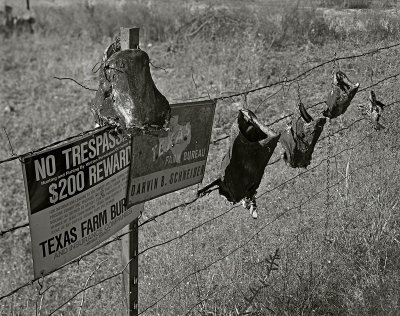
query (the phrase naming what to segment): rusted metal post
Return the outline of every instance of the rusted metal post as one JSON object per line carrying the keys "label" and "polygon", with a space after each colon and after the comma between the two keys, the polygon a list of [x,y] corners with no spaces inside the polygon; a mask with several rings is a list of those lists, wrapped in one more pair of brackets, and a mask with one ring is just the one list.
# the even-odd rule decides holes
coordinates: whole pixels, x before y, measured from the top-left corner
{"label": "rusted metal post", "polygon": [[[122,288],[125,298],[126,306],[123,315],[126,316],[138,316],[138,219],[135,219],[133,222],[126,226],[123,230],[124,233],[130,231],[130,232],[122,237],[122,264],[124,267],[127,266],[123,273],[123,281]],[[144,206],[144,202],[143,204],[140,206]]]}
{"label": "rusted metal post", "polygon": [[[123,273],[122,290],[125,296],[127,304],[123,314],[125,316],[138,316],[138,219],[136,219],[122,230],[125,232],[130,232],[122,237],[122,265],[126,268]],[[120,27],[120,36],[121,50],[132,49],[138,48],[139,44],[139,28],[126,28]],[[143,210],[145,204],[143,203],[137,206]]]}

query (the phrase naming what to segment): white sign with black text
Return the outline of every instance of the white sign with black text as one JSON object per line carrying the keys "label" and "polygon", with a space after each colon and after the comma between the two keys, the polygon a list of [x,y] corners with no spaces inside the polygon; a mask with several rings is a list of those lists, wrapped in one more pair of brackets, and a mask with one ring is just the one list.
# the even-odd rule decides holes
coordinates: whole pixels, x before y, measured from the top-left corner
{"label": "white sign with black text", "polygon": [[115,133],[110,129],[105,128],[54,148],[23,157],[22,162],[29,214],[34,271],[35,278],[48,274],[64,264],[76,258],[108,238],[138,217],[140,207],[126,208],[126,196],[131,155],[131,141]]}

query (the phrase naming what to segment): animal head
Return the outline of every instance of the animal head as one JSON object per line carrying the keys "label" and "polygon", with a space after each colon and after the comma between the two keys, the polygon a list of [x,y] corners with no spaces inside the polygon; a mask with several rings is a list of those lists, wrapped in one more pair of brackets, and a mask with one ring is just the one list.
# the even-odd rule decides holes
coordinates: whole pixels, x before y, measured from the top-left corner
{"label": "animal head", "polygon": [[326,121],[326,117],[321,117],[314,120],[307,112],[305,106],[300,102],[298,106],[300,114],[292,123],[289,128],[281,135],[280,141],[282,148],[281,156],[286,163],[288,165],[294,168],[306,168],[311,162],[313,152],[316,144],[322,132]]}
{"label": "animal head", "polygon": [[241,132],[249,141],[253,142],[257,142],[267,138],[268,137],[274,138],[278,136],[277,134],[260,122],[255,114],[251,110],[247,109],[240,109],[238,116],[238,127]]}
{"label": "animal head", "polygon": [[339,71],[334,72],[333,77],[333,83],[338,87],[345,93],[348,94],[352,93],[353,95],[354,96],[358,89],[359,85],[359,83],[353,84],[346,75],[345,73],[339,70]]}
{"label": "animal head", "polygon": [[351,101],[357,92],[359,87],[359,83],[353,84],[345,74],[341,71],[335,71],[333,74],[333,85],[331,90],[328,95],[326,103],[328,107],[323,113],[324,116],[332,119],[337,117],[345,113],[351,102]]}
{"label": "animal head", "polygon": [[371,103],[376,103],[376,96],[374,92],[374,91],[371,90],[369,95],[369,99]]}
{"label": "animal head", "polygon": [[162,127],[170,118],[170,107],[168,101],[159,91],[156,87],[151,76],[149,64],[149,57],[146,52],[139,49],[129,49],[121,51],[117,43],[109,46],[104,54],[103,63],[100,69],[100,84],[92,109],[99,121],[117,125],[124,129],[140,128],[145,126],[154,125]]}
{"label": "animal head", "polygon": [[265,168],[277,145],[280,135],[279,133],[275,133],[259,121],[255,114],[251,110],[245,109],[240,109],[238,115],[237,120],[234,121],[231,128],[229,149],[224,156],[221,165],[221,181],[219,184],[219,192],[231,202],[237,203],[244,198],[250,198],[254,196],[263,176]]}
{"label": "animal head", "polygon": [[369,108],[367,112],[367,114],[369,114],[371,121],[377,131],[385,128],[379,121],[383,110],[384,104],[376,99],[376,95],[375,95],[374,91],[371,90],[369,94]]}

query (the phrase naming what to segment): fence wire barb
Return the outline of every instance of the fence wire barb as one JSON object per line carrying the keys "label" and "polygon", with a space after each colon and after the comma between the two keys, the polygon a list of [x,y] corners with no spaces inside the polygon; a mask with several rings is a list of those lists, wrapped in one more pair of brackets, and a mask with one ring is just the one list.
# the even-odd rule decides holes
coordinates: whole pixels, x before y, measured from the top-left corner
{"label": "fence wire barb", "polygon": [[[191,274],[185,277],[157,302],[153,304],[140,313],[141,314],[152,307],[164,298],[176,288],[180,284],[189,277],[204,270],[222,260],[246,245],[267,226],[276,221],[290,211],[299,207],[297,206],[286,210],[269,222],[251,238],[243,244],[231,251],[225,256],[214,261],[205,267],[198,269]],[[224,212],[189,230],[183,234],[160,244],[149,247],[140,252],[139,255],[144,253],[149,250],[164,245],[184,236],[185,235],[206,224],[226,214],[240,205],[236,204]],[[53,272],[57,271],[76,262],[79,262],[84,257],[88,256],[99,249],[118,240],[121,240],[121,237],[129,233],[129,232],[119,235],[84,254],[60,267]],[[289,182],[314,169],[322,164],[328,157],[321,160],[318,164],[307,170],[278,185],[272,189],[266,191],[260,194],[257,198],[261,197],[268,193],[273,191]],[[6,294],[1,296],[0,297],[0,301],[16,293],[26,287],[32,284],[41,278],[37,278],[27,282]],[[101,280],[95,284],[91,285],[84,289],[82,289],[73,297],[69,301],[87,289],[97,285],[122,274],[126,267],[122,271],[114,275]],[[355,145],[346,148],[335,154],[330,158],[337,156],[346,151],[352,150],[358,146],[374,132],[371,132]],[[309,201],[315,196],[325,191],[327,188],[321,190],[300,204],[303,205]],[[345,180],[345,177],[331,185],[331,187],[335,186]],[[384,159],[380,159],[366,166],[370,166],[376,164]],[[50,314],[51,315],[68,302],[66,302],[61,306]],[[362,168],[359,168],[350,173],[354,173]],[[186,203],[182,203],[183,207]],[[162,213],[166,215],[166,212]],[[399,101],[395,101],[394,103]]]}
{"label": "fence wire barb", "polygon": [[26,223],[19,225],[17,225],[8,229],[1,231],[0,232],[0,237],[1,237],[7,234],[8,233],[18,230],[25,227],[29,227],[29,223],[27,221]]}
{"label": "fence wire barb", "polygon": [[7,138],[11,153],[12,156],[15,156],[14,150],[8,134],[5,128],[3,127],[4,132]]}
{"label": "fence wire barb", "polygon": [[[400,75],[400,73],[396,73],[392,75],[391,75],[380,80],[368,86],[361,89],[357,92],[357,95],[368,90],[373,87],[378,85],[388,80],[396,78]],[[279,118],[278,118],[271,122],[266,124],[266,126],[270,127],[282,121],[291,117],[297,113],[295,112],[291,112]],[[306,106],[306,110],[311,109],[316,107],[325,103],[325,101],[320,101],[308,106]],[[229,135],[226,135],[211,141],[212,144],[215,145],[219,142],[228,138],[229,138]],[[276,94],[281,91],[282,91],[283,87],[277,91],[272,96]],[[396,101],[395,103],[399,102],[400,101]]]}
{"label": "fence wire barb", "polygon": [[58,141],[52,143],[37,149],[31,151],[26,153],[16,155],[12,157],[2,160],[0,160],[0,164],[1,164],[25,157],[25,156],[33,154],[39,152],[71,140],[76,138],[81,137],[96,131],[99,130],[109,128],[106,126],[101,126],[93,129],[88,130],[74,135]]}
{"label": "fence wire barb", "polygon": [[[218,259],[186,276],[156,302],[144,309],[140,314],[142,314],[157,304],[163,299],[185,280],[194,274],[205,270],[229,256],[247,244],[267,226],[271,224],[287,213],[291,209],[288,209],[263,226],[259,231],[244,243],[237,247],[221,258]],[[333,61],[334,60],[328,60],[301,73],[292,79],[281,81],[228,96],[216,98],[213,100],[221,100],[254,92],[277,85],[287,84],[289,82],[293,82],[312,71],[321,67]],[[120,237],[130,232],[128,232],[112,239],[106,242],[57,269],[56,271],[81,260],[83,258],[113,242],[122,239]],[[65,302],[49,315],[53,314],[78,295],[88,289],[122,274],[127,265],[119,272],[101,280],[96,283],[83,288],[67,301]],[[335,58],[341,60],[360,57],[364,56],[399,46],[400,42],[392,45],[383,47],[360,54]],[[31,152],[32,153],[38,152],[56,145],[87,134],[104,127],[97,128],[81,133],[53,143]],[[181,204],[155,216],[149,219],[139,226],[142,226],[180,207],[185,207],[195,202],[199,198],[196,198],[189,202]],[[34,281],[41,279],[37,278],[27,282],[4,295],[0,296],[0,301],[16,293],[27,286],[32,285]],[[360,90],[359,92],[364,91],[385,81],[398,77],[400,73],[398,73],[384,78]],[[29,226],[29,222],[13,227],[4,231],[0,231],[0,236],[18,229]],[[17,155],[0,161],[0,164],[24,157],[29,153]],[[364,141],[369,135],[362,139],[359,143],[351,147],[347,148],[334,155],[335,157],[345,151],[353,149]],[[206,223],[222,216],[238,206],[237,204],[223,213],[205,222]],[[154,245],[140,252],[142,254],[148,250],[159,246]],[[320,165],[325,160],[323,159],[320,163],[306,171],[307,172]],[[261,197],[272,190],[268,190],[257,197]],[[310,107],[314,107],[325,102],[318,102]],[[342,179],[330,186],[333,186],[345,180]],[[328,188],[324,188],[315,194],[319,194]],[[200,228],[205,223],[195,226]],[[163,245],[171,241],[167,241],[159,245]],[[377,160],[374,163],[367,165],[370,166],[377,163]],[[306,172],[303,172],[295,177],[296,178]],[[395,101],[390,104],[398,103],[399,101]],[[358,119],[354,124],[363,119]],[[284,185],[286,181],[277,187]],[[308,198],[303,204],[312,198]],[[193,232],[194,228],[187,232]],[[361,168],[357,168],[353,173]],[[49,289],[48,287],[42,294]]]}
{"label": "fence wire barb", "polygon": [[[184,202],[169,209],[159,214],[153,216],[149,218],[139,225],[138,228],[145,225],[152,221],[154,221],[158,218],[167,214],[177,209],[182,207],[186,207],[196,202],[201,197],[197,197],[188,202]],[[320,142],[323,140],[350,128],[353,126],[353,125],[367,119],[364,117],[357,119],[352,122],[348,125],[339,129],[334,132],[319,139],[318,142]],[[6,234],[17,230],[21,228],[28,227],[30,223],[24,223],[24,224],[13,227],[4,231],[0,231],[0,237]],[[288,180],[288,182],[292,181],[299,176],[320,165],[319,164],[311,168]],[[216,219],[230,212],[234,208],[238,206],[236,206],[212,219]],[[281,158],[277,158],[277,159],[267,164],[269,166],[274,164],[282,160]],[[395,104],[400,102],[400,100],[396,100],[386,105],[388,107]],[[126,234],[123,234],[116,237],[116,240],[121,240],[119,239]],[[83,258],[80,256],[74,262],[78,262]],[[178,236],[173,239],[175,240],[180,238],[184,236]],[[278,186],[279,187],[287,183],[285,182]],[[189,231],[185,233],[185,235],[190,232]],[[321,163],[324,161],[322,159]],[[97,250],[97,248],[94,249]]]}
{"label": "fence wire barb", "polygon": [[83,88],[90,91],[97,91],[97,89],[95,89],[87,87],[80,83],[76,80],[72,78],[68,77],[59,77],[53,76],[53,78],[61,81],[64,80],[69,80],[74,82]]}
{"label": "fence wire barb", "polygon": [[[317,65],[306,70],[294,77],[290,79],[285,78],[282,80],[253,89],[248,90],[240,92],[234,93],[230,95],[212,98],[214,101],[227,99],[242,95],[251,93],[268,88],[280,85],[290,84],[298,80],[313,71],[325,65],[333,62],[335,58],[327,60]],[[56,142],[50,144],[39,149],[35,150],[31,152],[22,154],[2,160],[0,160],[0,164],[21,158],[26,155],[32,153],[38,152],[56,145],[66,141],[68,141],[99,129],[104,128],[104,125],[81,133]],[[392,45],[382,47],[372,50],[363,53],[340,57],[337,57],[336,60],[341,60],[357,58],[380,52],[384,50],[391,49],[400,46],[400,42]],[[400,75],[398,72],[397,74],[387,77],[365,88],[361,89],[358,93],[377,85],[385,81],[396,77]],[[293,114],[289,114],[276,120],[266,125],[270,126],[280,121],[291,116]],[[325,103],[325,101],[322,101],[307,107],[307,109],[312,108],[318,105]],[[71,78],[67,78],[53,77],[59,80],[68,79],[75,81],[75,80]],[[211,96],[207,95],[208,96],[195,98],[193,100],[203,99]],[[98,90],[87,88],[91,90],[96,91]]]}
{"label": "fence wire barb", "polygon": [[[154,221],[159,217],[163,216],[181,207],[186,207],[196,202],[200,197],[197,197],[188,202],[184,202],[169,209],[161,213],[156,215],[149,218],[138,226],[139,227],[143,226],[147,224],[152,221]],[[319,139],[318,142],[350,128],[353,126],[353,125],[367,119],[363,117],[352,122],[348,125],[334,132]],[[324,160],[322,160],[319,164],[310,168],[296,176],[282,183],[275,188],[266,193],[268,193],[289,182],[320,165]],[[24,224],[16,226],[4,231],[0,231],[0,237],[6,234],[28,226],[29,226],[29,223],[24,223]],[[213,218],[212,221],[230,212],[234,208],[238,206],[238,205],[231,208],[227,211]],[[276,163],[282,160],[281,158],[277,158],[277,159],[269,163],[268,162],[268,166]],[[397,100],[387,104],[386,106],[390,106],[400,102],[400,100]],[[179,239],[191,231],[187,231],[184,235],[175,237],[173,240]],[[121,234],[114,239],[118,240],[126,234]],[[81,256],[76,259],[72,262],[79,262],[82,258]],[[110,243],[116,241],[114,240],[106,243],[104,246]],[[200,228],[202,225],[199,227],[195,227],[195,229]],[[145,251],[150,250],[149,248]],[[95,248],[96,251],[98,248]],[[154,248],[155,246],[151,247]]]}
{"label": "fence wire barb", "polygon": [[83,293],[89,289],[94,287],[105,282],[123,274],[124,272],[128,267],[131,262],[135,258],[131,258],[126,264],[123,268],[123,269],[116,273],[112,275],[100,280],[97,282],[82,288],[73,295],[67,300],[50,313],[49,316],[53,315],[53,314],[59,310],[64,306],[70,302],[76,297],[80,294]]}
{"label": "fence wire barb", "polygon": [[[310,172],[322,165],[326,161],[340,155],[346,151],[352,150],[360,144],[366,139],[364,137],[359,143],[354,146],[348,147],[338,152],[331,156],[324,158],[316,165],[304,171],[303,171],[287,180],[277,185],[271,189],[265,191],[259,194],[256,198],[259,198],[278,189],[287,184],[309,172]],[[227,214],[236,208],[240,206],[240,204],[237,204],[220,214],[196,226],[195,226],[181,234],[161,243],[153,245],[139,252],[139,255],[143,254],[148,251],[155,248],[162,246],[181,238],[196,230],[212,221],[213,221]]]}
{"label": "fence wire barb", "polygon": [[363,57],[372,54],[400,46],[400,42],[392,45],[385,46],[372,50],[362,53],[351,55],[340,57],[335,56],[334,58],[325,61],[304,71],[301,73],[290,79],[286,78],[283,80],[268,84],[255,88],[233,94],[227,96],[223,96],[214,98],[216,100],[222,100],[233,97],[240,96],[244,94],[254,93],[254,92],[275,86],[290,83],[300,79],[304,76],[311,72],[328,64],[333,62],[337,62],[341,60],[351,59]]}
{"label": "fence wire barb", "polygon": [[[306,199],[298,205],[287,209],[279,214],[272,220],[268,222],[259,229],[248,239],[243,243],[237,247],[230,251],[225,255],[215,260],[203,267],[198,269],[193,272],[188,274],[184,277],[178,282],[168,291],[158,299],[147,307],[142,311],[138,315],[142,314],[156,305],[162,300],[175,290],[178,286],[184,282],[190,277],[198,273],[208,269],[210,267],[223,260],[245,246],[259,234],[263,230],[284,216],[290,211],[299,208],[299,205],[303,206],[315,197],[329,189],[340,184],[342,182],[346,180],[341,179],[332,184],[331,184],[329,188],[325,188],[320,190],[314,194],[310,197]],[[376,162],[370,163],[357,169],[350,173],[354,173],[360,169],[361,169],[378,163]],[[363,142],[368,136],[366,136],[359,143],[354,146],[354,148]]]}

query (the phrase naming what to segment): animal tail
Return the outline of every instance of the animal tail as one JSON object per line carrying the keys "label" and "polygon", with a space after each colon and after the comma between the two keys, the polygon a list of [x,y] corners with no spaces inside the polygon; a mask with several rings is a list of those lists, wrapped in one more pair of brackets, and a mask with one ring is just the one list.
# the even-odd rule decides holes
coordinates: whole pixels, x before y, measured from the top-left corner
{"label": "animal tail", "polygon": [[212,188],[215,186],[219,187],[222,180],[220,179],[222,178],[219,178],[215,180],[201,189],[197,191],[197,197],[202,197],[210,193],[216,189],[217,188],[211,189]]}
{"label": "animal tail", "polygon": [[310,114],[306,111],[306,109],[303,103],[301,102],[300,101],[298,105],[300,112],[301,116],[306,123],[309,123],[314,120],[313,119]]}

